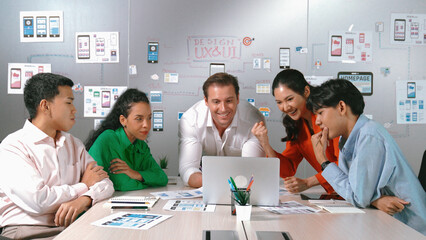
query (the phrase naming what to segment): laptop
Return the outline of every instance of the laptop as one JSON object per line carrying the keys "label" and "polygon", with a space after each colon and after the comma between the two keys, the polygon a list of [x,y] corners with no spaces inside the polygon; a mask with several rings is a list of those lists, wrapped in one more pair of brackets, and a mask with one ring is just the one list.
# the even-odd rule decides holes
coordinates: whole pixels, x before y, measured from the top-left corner
{"label": "laptop", "polygon": [[260,206],[279,206],[279,185],[280,179],[279,175],[280,163],[278,158],[248,157],[205,156],[203,156],[202,161],[203,202],[206,204],[222,204],[231,205],[231,195],[230,186],[227,180],[232,176],[238,188],[247,187],[252,174],[254,181],[251,188],[250,204]]}

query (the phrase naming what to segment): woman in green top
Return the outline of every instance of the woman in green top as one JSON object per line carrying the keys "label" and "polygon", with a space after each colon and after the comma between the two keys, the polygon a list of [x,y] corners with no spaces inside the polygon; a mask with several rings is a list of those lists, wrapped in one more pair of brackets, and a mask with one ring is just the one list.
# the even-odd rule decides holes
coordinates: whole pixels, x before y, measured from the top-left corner
{"label": "woman in green top", "polygon": [[167,175],[163,171],[156,162],[152,156],[149,148],[145,141],[151,128],[151,108],[146,94],[136,89],[128,89],[118,98],[111,111],[97,130],[91,133],[85,144],[86,148],[91,156],[96,160],[98,164],[108,170],[109,176],[114,185],[115,190],[124,191],[143,189],[149,186],[165,186],[168,181]]}

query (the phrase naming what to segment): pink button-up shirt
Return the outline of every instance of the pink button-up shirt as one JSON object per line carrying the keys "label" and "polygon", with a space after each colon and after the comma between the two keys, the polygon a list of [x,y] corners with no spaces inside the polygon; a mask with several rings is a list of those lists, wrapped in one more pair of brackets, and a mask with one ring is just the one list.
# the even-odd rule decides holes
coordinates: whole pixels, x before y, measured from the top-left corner
{"label": "pink button-up shirt", "polygon": [[88,188],[85,184],[80,182],[87,165],[94,160],[88,153],[80,140],[65,132],[60,132],[56,140],[50,137],[27,120],[23,128],[7,136],[0,145],[0,226],[15,225],[45,225],[54,226],[54,217],[56,212],[61,204],[75,199],[83,195],[91,197],[93,201],[92,204],[111,196],[114,191],[113,184],[109,179],[105,179]]}

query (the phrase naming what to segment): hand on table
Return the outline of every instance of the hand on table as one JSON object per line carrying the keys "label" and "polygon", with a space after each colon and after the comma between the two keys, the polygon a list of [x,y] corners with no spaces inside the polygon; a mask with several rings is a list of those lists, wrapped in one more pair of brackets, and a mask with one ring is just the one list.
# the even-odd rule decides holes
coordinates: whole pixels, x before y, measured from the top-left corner
{"label": "hand on table", "polygon": [[189,186],[194,188],[198,188],[202,186],[202,173],[200,172],[196,172],[192,174],[191,174],[189,178],[188,183]]}
{"label": "hand on table", "polygon": [[54,222],[56,226],[64,226],[66,227],[76,220],[76,219],[82,212],[87,210],[91,205],[92,200],[90,197],[86,196],[82,196],[74,200],[61,204],[58,210],[55,215]]}
{"label": "hand on table", "polygon": [[403,205],[409,204],[409,202],[403,200],[397,197],[393,196],[383,196],[378,199],[372,202],[371,205],[372,205],[378,209],[390,215],[392,215],[396,213],[400,212],[406,207]]}

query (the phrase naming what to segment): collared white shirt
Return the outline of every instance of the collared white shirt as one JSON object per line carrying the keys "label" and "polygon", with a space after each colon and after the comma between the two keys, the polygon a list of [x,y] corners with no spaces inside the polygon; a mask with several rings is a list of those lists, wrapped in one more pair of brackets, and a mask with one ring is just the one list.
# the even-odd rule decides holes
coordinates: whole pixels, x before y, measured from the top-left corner
{"label": "collared white shirt", "polygon": [[0,145],[0,226],[15,225],[43,225],[54,226],[54,217],[56,212],[61,204],[75,199],[83,195],[90,196],[93,204],[111,196],[114,191],[113,184],[108,178],[101,181],[88,188],[85,184],[80,182],[87,165],[94,160],[88,153],[80,140],[65,132],[59,132],[60,136],[56,140],[46,134],[27,120],[23,128],[7,136]]}
{"label": "collared white shirt", "polygon": [[179,124],[179,171],[184,183],[187,184],[190,176],[196,172],[201,172],[200,168],[201,156],[236,156],[259,157],[266,156],[258,140],[251,132],[253,125],[257,122],[264,121],[264,117],[256,108],[246,101],[242,101],[238,104],[236,113],[231,124],[225,131],[221,139],[217,129],[213,123],[212,117],[208,107],[203,99],[195,104],[183,114]]}

